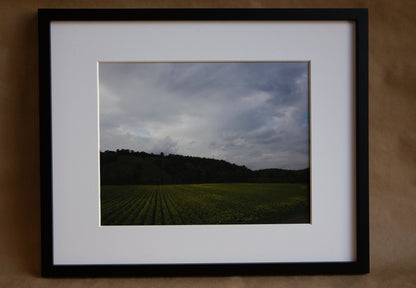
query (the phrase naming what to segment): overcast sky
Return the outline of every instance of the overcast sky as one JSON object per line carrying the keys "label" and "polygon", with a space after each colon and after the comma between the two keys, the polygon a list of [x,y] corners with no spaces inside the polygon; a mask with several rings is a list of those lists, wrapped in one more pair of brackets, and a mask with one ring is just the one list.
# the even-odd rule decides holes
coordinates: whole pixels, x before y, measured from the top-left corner
{"label": "overcast sky", "polygon": [[228,63],[99,63],[100,138],[100,151],[122,149],[127,149],[152,153],[176,154],[221,159],[256,170],[267,168],[302,169],[309,167],[309,70],[307,62],[232,62]]}

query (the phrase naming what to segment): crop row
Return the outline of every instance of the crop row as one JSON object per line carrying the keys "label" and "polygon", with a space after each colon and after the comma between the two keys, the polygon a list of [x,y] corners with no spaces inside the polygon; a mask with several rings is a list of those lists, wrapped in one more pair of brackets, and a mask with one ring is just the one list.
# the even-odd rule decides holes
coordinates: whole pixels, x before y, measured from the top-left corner
{"label": "crop row", "polygon": [[174,225],[197,224],[245,224],[290,223],[294,222],[308,223],[310,218],[309,191],[305,185],[293,183],[289,184],[252,184],[248,183],[230,184],[220,184],[159,185],[105,186],[101,186],[101,225]]}

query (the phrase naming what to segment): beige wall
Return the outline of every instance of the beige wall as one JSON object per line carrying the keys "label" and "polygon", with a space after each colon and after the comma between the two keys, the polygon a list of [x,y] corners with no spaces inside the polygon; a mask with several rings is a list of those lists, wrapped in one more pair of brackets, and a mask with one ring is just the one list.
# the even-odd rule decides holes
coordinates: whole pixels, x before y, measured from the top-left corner
{"label": "beige wall", "polygon": [[[416,287],[416,81],[416,1],[340,1],[287,1],[257,0],[229,1],[180,0],[176,1],[92,0],[87,1],[75,0],[60,1],[46,0],[1,0],[0,5],[0,226],[0,287],[112,287],[342,287]],[[370,198],[371,274],[359,276],[307,276],[180,278],[94,279],[44,279],[40,277],[40,214],[39,159],[37,20],[36,9],[41,8],[175,8],[189,8],[220,7],[262,8],[283,7],[299,8],[325,7],[329,8],[344,7],[368,7],[370,16]]]}

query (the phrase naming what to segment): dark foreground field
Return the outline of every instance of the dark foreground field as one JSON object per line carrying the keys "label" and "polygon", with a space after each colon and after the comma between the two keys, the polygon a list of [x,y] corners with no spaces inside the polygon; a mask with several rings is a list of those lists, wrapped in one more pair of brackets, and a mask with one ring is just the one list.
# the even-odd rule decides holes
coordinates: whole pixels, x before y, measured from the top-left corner
{"label": "dark foreground field", "polygon": [[219,184],[195,184],[173,185],[101,185],[101,225],[161,225],[214,224],[266,224],[289,223],[310,223],[309,189],[306,184],[290,183],[223,183]]}

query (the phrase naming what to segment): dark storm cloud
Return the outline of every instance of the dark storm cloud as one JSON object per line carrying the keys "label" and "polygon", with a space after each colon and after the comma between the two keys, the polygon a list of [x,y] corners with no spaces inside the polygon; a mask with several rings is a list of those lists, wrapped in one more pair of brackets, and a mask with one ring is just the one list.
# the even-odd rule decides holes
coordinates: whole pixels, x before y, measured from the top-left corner
{"label": "dark storm cloud", "polygon": [[308,87],[308,62],[241,62],[237,63],[99,63],[100,120],[101,150],[126,148],[134,150],[158,153],[159,152],[218,158],[254,169],[269,168],[278,168],[301,169],[309,166]]}

